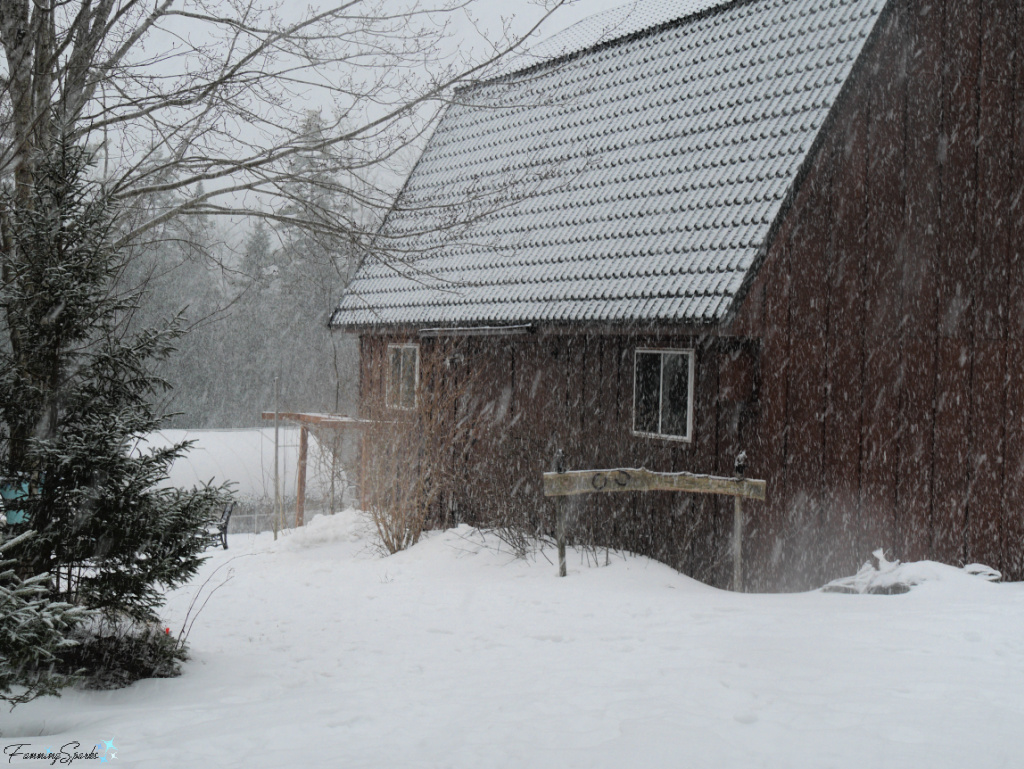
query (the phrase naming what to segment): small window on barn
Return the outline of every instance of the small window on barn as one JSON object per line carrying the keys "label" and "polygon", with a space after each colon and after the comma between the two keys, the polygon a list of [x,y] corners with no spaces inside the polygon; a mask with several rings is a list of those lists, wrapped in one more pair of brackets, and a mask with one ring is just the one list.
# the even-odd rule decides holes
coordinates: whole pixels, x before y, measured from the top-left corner
{"label": "small window on barn", "polygon": [[403,409],[413,409],[416,405],[416,393],[418,377],[419,355],[418,345],[411,344],[407,345],[388,345],[388,369],[386,403],[389,407]]}
{"label": "small window on barn", "polygon": [[694,355],[692,350],[663,350],[637,349],[635,355],[634,390],[634,434],[689,441],[692,437],[692,412],[694,365]]}

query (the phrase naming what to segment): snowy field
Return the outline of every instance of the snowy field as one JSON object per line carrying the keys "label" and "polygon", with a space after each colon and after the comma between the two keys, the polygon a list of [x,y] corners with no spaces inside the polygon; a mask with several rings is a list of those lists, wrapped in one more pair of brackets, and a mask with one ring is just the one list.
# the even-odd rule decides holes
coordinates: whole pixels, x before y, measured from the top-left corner
{"label": "snowy field", "polygon": [[[274,495],[274,428],[254,429],[190,430],[165,429],[148,437],[146,447],[157,448],[184,441],[194,441],[192,448],[171,466],[166,485],[187,488],[212,481],[216,484],[230,481],[237,496],[243,499],[256,498],[272,499]],[[279,469],[282,497],[294,500],[298,459],[299,428],[282,426],[279,437]],[[323,479],[318,469],[329,462],[326,451],[321,449],[315,435],[310,435],[307,481],[307,494],[313,497],[323,494]]]}
{"label": "snowy field", "polygon": [[[1024,766],[1024,586],[992,584],[947,567],[920,565],[935,577],[904,595],[737,595],[708,588],[646,558],[613,556],[609,567],[570,554],[570,577],[558,580],[548,552],[532,561],[514,560],[495,540],[467,527],[431,535],[408,553],[379,558],[357,513],[315,518],[309,526],[273,542],[270,535],[232,536],[230,551],[214,551],[199,581],[211,577],[198,602],[210,598],[190,633],[193,658],[179,679],[145,681],[117,692],[71,692],[0,714],[1,746],[24,742],[36,749],[109,740],[104,753],[122,766],[155,767],[629,767],[901,767],[993,769]],[[199,584],[172,594],[166,614],[177,633]]]}
{"label": "snowy field", "polygon": [[[211,481],[215,485],[230,483],[237,502],[231,521],[230,532],[270,531],[273,527],[274,473],[274,428],[257,429],[163,430],[150,436],[144,444],[145,448],[158,448],[185,441],[192,441],[193,445],[185,455],[172,464],[166,485],[188,489]],[[335,500],[338,508],[355,496],[355,490],[348,487],[344,467],[354,464],[356,444],[349,439],[342,450],[339,464],[333,465],[330,446],[322,446],[314,432],[309,434],[306,481],[306,499],[311,509],[330,506],[331,476],[333,471]],[[278,439],[278,466],[282,501],[287,521],[294,523],[298,462],[299,428],[282,425]]]}

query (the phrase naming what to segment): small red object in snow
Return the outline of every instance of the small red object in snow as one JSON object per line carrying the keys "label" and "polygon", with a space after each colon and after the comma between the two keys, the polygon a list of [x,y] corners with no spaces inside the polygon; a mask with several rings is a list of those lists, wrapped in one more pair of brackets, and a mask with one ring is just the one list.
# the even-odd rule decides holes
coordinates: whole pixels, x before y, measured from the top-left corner
{"label": "small red object in snow", "polygon": [[166,629],[165,627],[165,633],[169,635],[170,634],[170,630],[168,626]]}

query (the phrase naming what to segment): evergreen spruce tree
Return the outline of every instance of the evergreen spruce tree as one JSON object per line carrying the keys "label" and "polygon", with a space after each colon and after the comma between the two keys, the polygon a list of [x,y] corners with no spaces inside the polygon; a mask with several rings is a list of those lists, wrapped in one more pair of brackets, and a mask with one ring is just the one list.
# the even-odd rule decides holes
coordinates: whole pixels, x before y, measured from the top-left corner
{"label": "evergreen spruce tree", "polygon": [[43,695],[57,694],[70,679],[58,671],[58,655],[74,644],[69,637],[74,626],[89,614],[81,608],[51,600],[49,594],[49,574],[23,579],[16,573],[14,560],[2,560],[31,537],[32,532],[25,532],[15,537],[8,537],[0,532],[0,701],[7,701],[13,707]]}
{"label": "evergreen spruce tree", "polygon": [[125,333],[126,322],[136,306],[137,296],[118,296],[113,290],[124,257],[110,246],[114,235],[110,205],[87,179],[87,154],[81,147],[58,143],[40,163],[30,201],[22,205],[9,196],[0,203],[5,218],[0,295],[5,337],[0,345],[0,476],[28,483],[28,496],[20,502],[36,535],[18,549],[16,574],[24,578],[47,574],[48,599],[98,611],[110,626],[155,622],[164,589],[180,585],[194,575],[211,540],[206,529],[224,501],[225,489],[208,487],[187,491],[164,486],[171,463],[188,449],[185,443],[154,451],[146,447],[145,436],[161,427],[163,418],[152,405],[158,393],[169,385],[151,372],[155,363],[168,357],[182,333],[180,320],[173,319],[163,327]]}

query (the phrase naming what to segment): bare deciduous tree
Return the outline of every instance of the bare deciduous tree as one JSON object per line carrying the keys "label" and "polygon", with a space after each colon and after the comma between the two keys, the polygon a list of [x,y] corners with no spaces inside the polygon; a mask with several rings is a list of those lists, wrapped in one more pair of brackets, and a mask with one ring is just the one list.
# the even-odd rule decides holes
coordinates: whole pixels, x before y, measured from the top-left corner
{"label": "bare deciduous tree", "polygon": [[[443,54],[450,21],[470,5],[470,0],[353,0],[295,14],[284,1],[269,7],[243,0],[0,0],[0,178],[12,181],[17,199],[26,199],[40,151],[45,152],[60,134],[98,148],[106,194],[136,215],[123,221],[122,245],[182,215],[251,215],[284,220],[315,233],[352,238],[365,247],[367,208],[382,210],[390,194],[374,185],[371,173],[425,133],[456,86],[467,84],[521,42],[507,30],[481,61],[470,62],[456,50]],[[342,209],[309,211],[302,205],[282,205],[294,188],[295,156],[315,154],[332,160],[330,198],[342,193],[353,204]],[[158,210],[139,202],[169,191],[189,190]],[[328,112],[315,135],[306,130],[310,107]],[[548,14],[567,0],[545,0]]]}
{"label": "bare deciduous tree", "polygon": [[[477,0],[329,0],[301,11],[285,0],[265,4],[247,0],[0,0],[0,185],[12,207],[30,203],[40,162],[61,143],[89,147],[102,192],[115,214],[116,240],[112,245],[129,260],[156,242],[180,241],[193,251],[200,240],[194,230],[215,217],[258,217],[275,225],[275,231],[299,233],[330,259],[340,287],[352,273],[351,259],[370,253],[402,270],[407,258],[387,237],[376,237],[381,216],[390,204],[396,178],[384,169],[423,137],[459,86],[471,83],[522,42],[508,30],[474,61],[448,42],[452,23]],[[0,284],[5,285],[19,258],[9,210],[0,204]],[[535,0],[547,10],[527,35],[565,0]],[[481,206],[466,205],[451,220],[457,227]],[[3,341],[18,359],[20,340],[9,333]]]}

